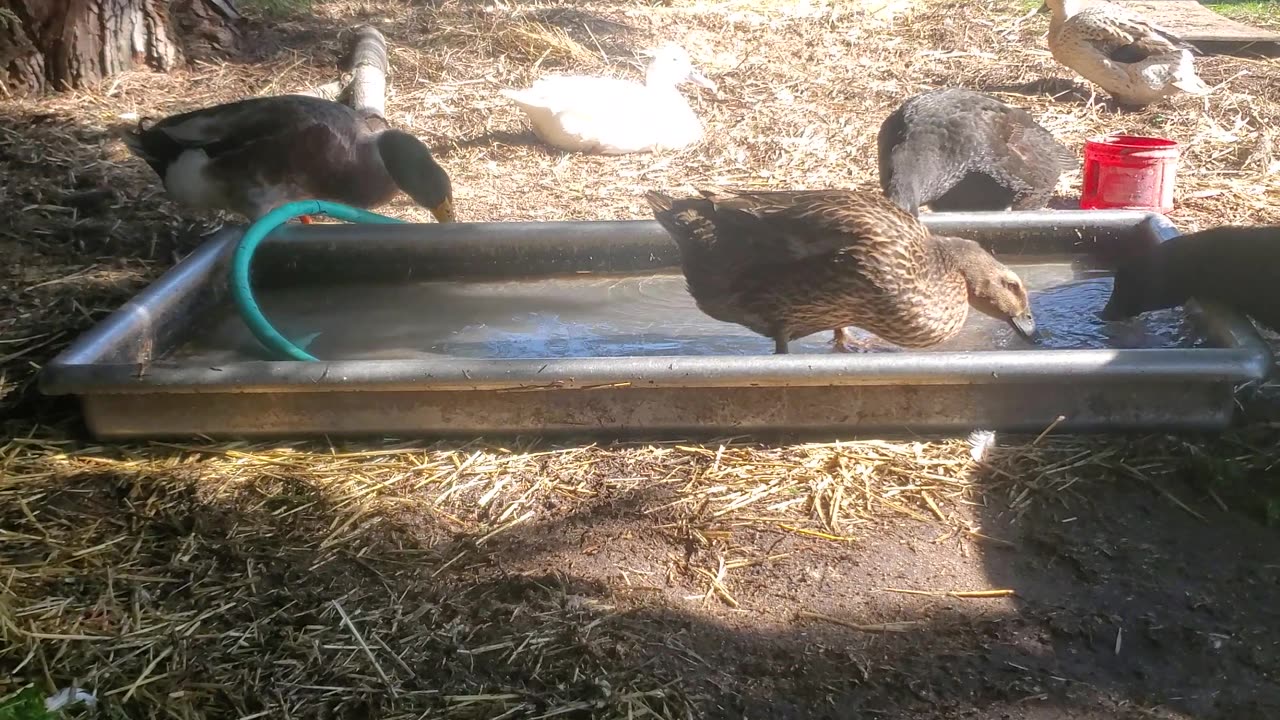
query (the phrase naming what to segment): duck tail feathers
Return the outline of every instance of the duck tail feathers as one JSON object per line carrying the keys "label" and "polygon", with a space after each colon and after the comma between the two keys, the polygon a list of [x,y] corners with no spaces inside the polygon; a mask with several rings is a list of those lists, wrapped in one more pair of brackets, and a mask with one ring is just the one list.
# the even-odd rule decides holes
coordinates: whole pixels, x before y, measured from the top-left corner
{"label": "duck tail feathers", "polygon": [[672,209],[674,202],[674,198],[661,192],[651,190],[645,192],[644,197],[655,213],[667,212]]}
{"label": "duck tail feathers", "polygon": [[1211,92],[1211,88],[1205,84],[1201,78],[1193,72],[1189,73],[1180,73],[1174,81],[1172,85],[1180,90],[1193,95],[1206,95]]}
{"label": "duck tail feathers", "polygon": [[711,211],[710,202],[700,198],[676,198],[657,191],[647,191],[645,197],[653,211],[656,220],[679,246],[684,262],[697,264],[710,250],[715,243],[715,229],[713,221],[707,217],[707,212]]}
{"label": "duck tail feathers", "polygon": [[1194,60],[1190,51],[1184,50],[1181,55],[1180,61],[1174,74],[1174,79],[1171,84],[1178,89],[1193,95],[1205,95],[1212,91],[1197,74],[1194,65]]}
{"label": "duck tail feathers", "polygon": [[148,129],[144,124],[148,118],[142,118],[134,127],[122,129],[119,134],[121,140],[134,155],[145,160],[156,160],[148,150],[146,136]]}
{"label": "duck tail feathers", "polygon": [[1174,82],[1173,86],[1189,94],[1201,96],[1209,94],[1212,90],[1196,77],[1191,79],[1182,79]]}
{"label": "duck tail feathers", "polygon": [[181,153],[183,148],[164,133],[164,131],[156,128],[149,124],[149,118],[141,118],[135,127],[123,129],[119,134],[120,139],[131,153],[148,164],[159,176],[164,177],[167,168]]}
{"label": "duck tail feathers", "polygon": [[530,89],[521,90],[508,88],[504,88],[498,93],[521,108],[534,108],[538,107],[542,99]]}

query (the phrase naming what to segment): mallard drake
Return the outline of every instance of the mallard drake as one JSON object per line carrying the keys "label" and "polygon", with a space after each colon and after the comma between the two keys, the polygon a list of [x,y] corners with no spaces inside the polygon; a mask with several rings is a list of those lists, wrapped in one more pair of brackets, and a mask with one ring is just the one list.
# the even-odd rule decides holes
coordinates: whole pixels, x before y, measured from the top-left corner
{"label": "mallard drake", "polygon": [[1074,153],[1062,145],[1025,110],[1008,105],[988,95],[966,89],[946,88],[924,92],[908,99],[883,121],[877,137],[880,184],[889,200],[915,216],[923,205],[935,211],[1034,209],[1044,207],[1055,188],[1061,173],[1077,162]]}
{"label": "mallard drake", "polygon": [[1280,333],[1280,289],[1276,272],[1280,265],[1280,226],[1223,226],[1178,236],[1153,247],[1149,252],[1120,265],[1115,275],[1112,293],[1099,317],[1108,321],[1131,318],[1145,312],[1180,306],[1193,297],[1216,301],[1247,315],[1260,324]]}
{"label": "mallard drake", "polygon": [[536,136],[549,145],[565,151],[612,155],[680,149],[701,141],[704,127],[677,88],[679,84],[689,81],[715,91],[717,86],[694,68],[687,52],[678,46],[669,44],[643,53],[651,56],[644,84],[615,78],[584,76],[552,76],[541,78],[525,90],[503,89],[501,94],[515,103],[527,117]]}
{"label": "mallard drake", "polygon": [[702,312],[715,319],[735,323],[774,340],[776,353],[788,353],[788,342],[817,332],[833,330],[838,348],[849,341],[844,327],[858,326],[896,345],[912,348],[931,347],[955,335],[965,323],[969,306],[1010,323],[1021,336],[1034,339],[1036,329],[1026,290],[1020,278],[972,240],[932,235],[920,222],[875,191],[821,190],[748,192],[699,190],[700,197],[676,199],[653,190],[645,194],[657,220],[679,245],[688,290]]}
{"label": "mallard drake", "polygon": [[1195,48],[1168,31],[1126,8],[1105,1],[1085,8],[1082,0],[1045,0],[1040,10],[1052,12],[1047,44],[1053,57],[1059,62],[1105,90],[1122,106],[1142,107],[1182,91],[1198,96],[1211,91],[1195,73],[1192,52]]}
{"label": "mallard drake", "polygon": [[421,141],[409,133],[390,128],[386,120],[372,113],[360,113],[343,104],[309,96],[287,95],[247,99],[173,115],[144,128],[141,123],[122,138],[133,154],[147,162],[163,182],[168,194],[177,202],[197,209],[233,211],[255,221],[283,203],[312,199],[328,200],[367,209],[385,205],[401,190],[443,222],[454,221],[451,180]]}

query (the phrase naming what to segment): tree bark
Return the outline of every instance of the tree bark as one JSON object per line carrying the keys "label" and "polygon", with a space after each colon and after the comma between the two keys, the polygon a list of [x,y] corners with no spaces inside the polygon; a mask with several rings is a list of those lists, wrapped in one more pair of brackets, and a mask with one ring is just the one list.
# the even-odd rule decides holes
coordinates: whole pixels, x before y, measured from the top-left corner
{"label": "tree bark", "polygon": [[[12,94],[28,94],[90,86],[118,72],[144,66],[160,71],[170,71],[182,57],[173,23],[170,0],[0,0],[0,80]],[[181,0],[173,6],[182,9],[188,23],[193,14],[205,26],[225,25],[218,32],[228,31],[229,23],[239,18],[229,0]],[[191,28],[182,27],[183,35],[190,38]],[[209,18],[218,18],[220,22],[209,23]]]}

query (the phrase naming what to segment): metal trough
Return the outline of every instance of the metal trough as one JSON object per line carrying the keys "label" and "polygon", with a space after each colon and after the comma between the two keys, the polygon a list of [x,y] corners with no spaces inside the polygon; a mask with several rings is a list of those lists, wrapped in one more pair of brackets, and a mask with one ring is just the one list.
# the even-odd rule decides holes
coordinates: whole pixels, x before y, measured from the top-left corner
{"label": "metal trough", "polygon": [[[229,258],[241,230],[224,230],[65,350],[42,373],[44,393],[79,395],[89,429],[99,438],[210,436],[602,434],[613,437],[644,436],[931,434],[986,429],[1036,433],[1051,425],[1068,432],[1222,428],[1231,421],[1235,386],[1265,376],[1272,357],[1249,321],[1219,308],[1190,304],[1186,312],[1170,313],[1154,331],[1140,319],[1093,337],[1054,336],[1056,326],[1102,327],[1090,319],[1107,296],[1106,269],[1123,256],[1178,234],[1164,216],[1121,211],[925,214],[933,231],[975,238],[1024,274],[1054,276],[1031,293],[1039,322],[1052,339],[1042,348],[1027,347],[996,323],[973,312],[962,337],[935,350],[832,354],[824,334],[793,345],[793,355],[773,356],[771,341],[700,315],[683,291],[675,245],[654,221],[296,226],[281,228],[261,245],[253,279],[263,309],[281,331],[296,338],[318,328],[311,350],[323,362],[269,362],[254,356],[260,349],[230,311],[226,283]],[[1101,276],[1102,287],[1059,303],[1054,292]]]}

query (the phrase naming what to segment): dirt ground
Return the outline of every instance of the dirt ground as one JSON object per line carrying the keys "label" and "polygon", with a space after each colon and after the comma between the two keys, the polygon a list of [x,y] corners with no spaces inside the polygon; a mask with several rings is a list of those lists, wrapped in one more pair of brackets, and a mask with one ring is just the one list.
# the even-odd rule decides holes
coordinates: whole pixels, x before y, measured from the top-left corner
{"label": "dirt ground", "polygon": [[[1187,230],[1228,222],[1280,224],[1280,60],[1217,56],[1197,60],[1214,93],[1123,115],[1090,103],[1088,86],[1054,63],[1043,46],[1044,18],[1019,19],[1028,8],[1012,3],[928,3],[889,23],[860,14],[857,3],[747,1],[534,5],[370,2],[320,2],[307,14],[250,18],[246,56],[203,60],[171,76],[132,72],[91,91],[5,103],[0,111],[0,204],[10,225],[0,232],[1,352],[5,444],[0,451],[0,699],[31,685],[46,694],[76,684],[99,699],[89,718],[1002,718],[1024,720],[1103,718],[1280,718],[1280,434],[1266,418],[1213,437],[1004,438],[978,463],[963,440],[893,442],[847,438],[828,444],[677,443],[256,443],[95,443],[80,432],[74,405],[34,392],[39,366],[194,247],[224,219],[179,210],[111,133],[134,114],[158,115],[241,96],[309,88],[330,80],[346,27],[365,21],[381,27],[392,47],[391,120],[428,138],[454,180],[461,220],[645,218],[642,190],[705,183],[809,188],[874,183],[874,136],[880,122],[906,95],[943,84],[985,89],[1028,109],[1068,143],[1112,129],[1162,133],[1186,144],[1173,220]],[[668,38],[683,42],[723,96],[687,92],[710,128],[706,144],[680,154],[618,158],[568,157],[537,146],[496,91],[553,70],[629,73],[632,51]],[[1064,176],[1060,203],[1078,195],[1079,171]],[[425,222],[428,215],[400,200],[388,212]]]}

